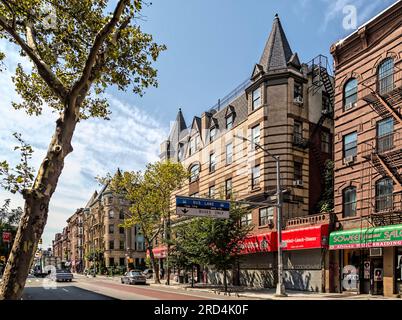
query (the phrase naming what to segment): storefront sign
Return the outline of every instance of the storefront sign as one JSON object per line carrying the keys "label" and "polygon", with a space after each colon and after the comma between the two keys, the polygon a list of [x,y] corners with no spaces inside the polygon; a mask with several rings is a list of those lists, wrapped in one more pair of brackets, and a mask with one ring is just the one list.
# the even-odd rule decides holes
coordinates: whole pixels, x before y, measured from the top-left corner
{"label": "storefront sign", "polygon": [[370,261],[364,261],[364,279],[370,279]]}
{"label": "storefront sign", "polygon": [[372,228],[356,229],[333,232],[330,235],[330,249],[368,248],[369,247],[383,247],[398,246],[402,245],[402,225],[393,225],[389,226]]}
{"label": "storefront sign", "polygon": [[11,240],[11,233],[9,232],[3,232],[2,235],[2,239],[4,243],[12,241]]}
{"label": "storefront sign", "polygon": [[[152,252],[153,252],[154,257],[158,259],[165,258],[166,258],[167,254],[167,248],[165,247],[156,247],[158,248],[153,248]],[[147,256],[150,256],[149,251],[148,249],[147,252]]]}
{"label": "storefront sign", "polygon": [[282,249],[284,250],[312,249],[317,248],[327,247],[328,229],[328,224],[327,224],[304,228],[282,231],[282,239],[287,245]]}
{"label": "storefront sign", "polygon": [[271,232],[269,233],[248,237],[244,239],[240,246],[241,248],[240,254],[246,254],[264,252],[271,252],[277,250],[277,232]]}

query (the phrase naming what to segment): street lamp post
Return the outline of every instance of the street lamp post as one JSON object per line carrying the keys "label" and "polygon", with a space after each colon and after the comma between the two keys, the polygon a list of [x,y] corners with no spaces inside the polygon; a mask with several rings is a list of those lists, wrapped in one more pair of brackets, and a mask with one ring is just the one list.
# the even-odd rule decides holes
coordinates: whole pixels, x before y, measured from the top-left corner
{"label": "street lamp post", "polygon": [[280,157],[273,155],[266,149],[259,144],[245,137],[235,135],[235,138],[237,138],[250,142],[260,149],[269,156],[275,160],[276,164],[276,191],[277,201],[276,205],[277,211],[277,231],[278,253],[278,279],[276,291],[276,296],[287,296],[285,291],[285,287],[283,281],[283,263],[282,240],[282,209],[283,203],[281,187],[280,178]]}

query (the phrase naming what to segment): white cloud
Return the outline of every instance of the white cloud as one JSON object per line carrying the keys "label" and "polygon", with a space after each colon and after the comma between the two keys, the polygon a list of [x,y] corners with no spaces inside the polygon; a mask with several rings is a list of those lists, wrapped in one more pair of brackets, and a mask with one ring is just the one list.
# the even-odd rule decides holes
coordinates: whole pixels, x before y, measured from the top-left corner
{"label": "white cloud", "polygon": [[[159,147],[160,142],[167,136],[168,122],[161,124],[140,108],[120,101],[108,93],[106,96],[110,103],[112,112],[111,120],[91,119],[78,123],[72,143],[74,150],[65,160],[65,166],[55,193],[51,201],[46,229],[43,238],[43,246],[50,245],[55,232],[59,232],[66,225],[66,220],[76,209],[85,205],[95,189],[100,187],[93,178],[98,175],[102,176],[109,172],[113,172],[119,167],[126,170],[139,170],[144,168],[145,164],[158,159]],[[56,114],[45,108],[42,117],[30,117],[20,110],[16,111],[11,107],[11,102],[19,99],[14,89],[11,77],[17,63],[21,60],[17,53],[15,48],[3,41],[0,45],[0,50],[6,53],[7,58],[5,62],[7,69],[0,74],[0,143],[0,160],[7,160],[12,163],[18,160],[18,153],[12,150],[16,143],[11,134],[15,132],[20,132],[25,140],[34,146],[35,152],[31,164],[37,169],[44,156],[55,126]],[[12,195],[0,189],[0,204],[4,199],[11,198],[13,206],[23,206],[23,201],[21,195]],[[29,69],[29,62],[24,57],[23,62],[23,67]]]}

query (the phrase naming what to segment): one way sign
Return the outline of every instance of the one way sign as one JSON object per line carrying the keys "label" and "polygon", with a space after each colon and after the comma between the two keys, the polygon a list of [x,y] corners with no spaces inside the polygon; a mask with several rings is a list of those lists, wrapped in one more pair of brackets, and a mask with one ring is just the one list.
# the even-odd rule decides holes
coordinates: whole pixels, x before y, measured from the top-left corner
{"label": "one way sign", "polygon": [[178,215],[189,216],[209,217],[214,218],[222,218],[224,219],[229,218],[230,202],[228,201],[210,199],[189,197],[176,196],[176,212]]}

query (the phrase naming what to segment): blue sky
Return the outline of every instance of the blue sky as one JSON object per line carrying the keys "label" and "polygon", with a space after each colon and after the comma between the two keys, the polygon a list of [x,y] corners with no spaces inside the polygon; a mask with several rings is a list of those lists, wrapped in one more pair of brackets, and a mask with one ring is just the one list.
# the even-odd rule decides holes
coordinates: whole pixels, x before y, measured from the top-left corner
{"label": "blue sky", "polygon": [[[357,10],[357,26],[363,23],[396,1],[390,0],[240,0],[153,0],[152,5],[144,10],[146,21],[141,22],[144,31],[153,34],[156,41],[167,45],[168,50],[162,53],[156,65],[159,71],[159,87],[147,90],[146,95],[141,98],[129,92],[120,92],[112,88],[107,93],[113,112],[111,121],[91,120],[79,124],[73,141],[74,151],[68,158],[50,207],[48,222],[43,239],[44,246],[49,246],[55,233],[60,231],[66,224],[65,220],[79,207],[84,206],[94,190],[100,188],[92,177],[114,171],[117,166],[127,170],[142,170],[147,162],[157,160],[159,145],[169,131],[170,121],[174,120],[177,110],[181,106],[188,124],[194,115],[200,115],[249,76],[255,64],[259,59],[270,31],[274,15],[278,13],[292,49],[299,54],[300,59],[305,63],[320,53],[329,56],[330,45],[354,31],[343,29],[344,7],[353,4]],[[32,164],[37,168],[45,152],[54,127],[55,116],[46,111],[40,118],[30,118],[20,111],[11,109],[11,101],[18,100],[10,79],[18,61],[29,69],[30,62],[16,55],[15,47],[4,41],[0,41],[0,51],[5,51],[8,57],[6,61],[7,70],[0,74],[0,160],[6,159],[12,162],[17,160],[17,154],[11,151],[16,142],[12,138],[13,131],[21,132],[24,138],[35,147],[35,155]],[[0,203],[7,198],[11,198],[15,207],[24,203],[19,195],[13,196],[0,189]]]}

